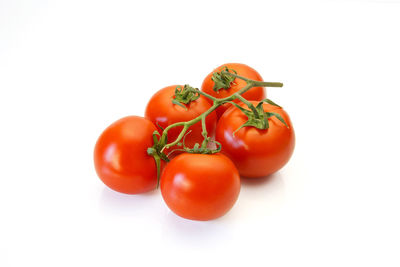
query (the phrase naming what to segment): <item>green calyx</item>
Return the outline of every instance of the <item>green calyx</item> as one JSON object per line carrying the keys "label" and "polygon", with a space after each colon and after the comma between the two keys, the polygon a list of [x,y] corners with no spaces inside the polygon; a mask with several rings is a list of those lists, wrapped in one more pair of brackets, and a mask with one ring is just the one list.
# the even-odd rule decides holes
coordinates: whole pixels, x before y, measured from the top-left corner
{"label": "green calyx", "polygon": [[[213,89],[216,93],[217,92],[222,89],[229,89],[236,78],[235,76],[227,74],[228,73],[234,73],[237,74],[237,72],[236,71],[225,66],[220,72],[214,72],[211,78],[214,83]],[[227,73],[223,73],[226,72],[228,72]]]}
{"label": "green calyx", "polygon": [[183,86],[185,87],[179,86],[177,86],[175,90],[174,96],[172,98],[172,103],[180,106],[186,109],[187,111],[187,107],[183,104],[188,104],[193,101],[197,100],[200,96],[200,94],[196,92],[196,89],[187,84]]}
{"label": "green calyx", "polygon": [[229,102],[232,104],[243,112],[248,118],[246,122],[233,132],[233,135],[241,129],[241,128],[250,126],[255,128],[264,130],[269,128],[269,120],[271,117],[275,117],[287,127],[289,127],[285,121],[282,116],[278,113],[272,112],[265,112],[263,108],[263,103],[267,103],[276,106],[281,107],[269,99],[264,99],[258,103],[255,108],[251,103],[246,103],[250,109],[250,110],[245,109],[234,102]]}

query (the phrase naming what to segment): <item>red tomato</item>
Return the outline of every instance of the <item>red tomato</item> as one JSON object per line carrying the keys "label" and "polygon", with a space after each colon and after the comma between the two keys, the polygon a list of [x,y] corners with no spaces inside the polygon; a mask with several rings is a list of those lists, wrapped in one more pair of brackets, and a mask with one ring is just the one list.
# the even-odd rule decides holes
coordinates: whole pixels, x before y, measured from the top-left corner
{"label": "red tomato", "polygon": [[[287,124],[288,128],[274,116],[269,119],[269,129],[261,130],[254,127],[244,127],[237,131],[233,137],[232,133],[247,121],[247,116],[242,113],[239,109],[232,107],[221,117],[217,125],[216,140],[220,142],[222,146],[222,152],[228,156],[235,164],[238,169],[240,174],[245,177],[261,177],[269,175],[281,169],[289,160],[293,152],[295,144],[295,136],[292,124],[288,115],[282,108],[268,104],[263,104],[264,111],[269,112],[274,112],[280,114]],[[256,105],[257,101],[249,101]],[[241,106],[247,109],[249,108],[242,104]]]}
{"label": "red tomato", "polygon": [[105,129],[97,141],[94,152],[94,160],[96,172],[101,180],[109,187],[114,190],[122,193],[131,194],[141,193],[155,189],[157,181],[157,174],[155,161],[153,157],[147,154],[147,148],[153,146],[153,140],[152,136],[153,132],[157,130],[154,124],[150,121],[142,117],[132,116],[128,116],[115,122]]}
{"label": "red tomato", "polygon": [[229,158],[221,154],[215,154],[211,155],[203,154],[193,154],[185,153],[178,156],[168,163],[162,174],[160,187],[162,195],[166,203],[171,210],[178,215],[184,218],[194,220],[209,220],[217,218],[223,215],[231,209],[238,197],[240,189],[240,179],[239,174],[236,168]]}
{"label": "red tomato", "polygon": [[[217,91],[213,91],[214,83],[211,78],[214,72],[218,72],[222,70],[225,66],[236,71],[238,75],[254,80],[259,81],[263,81],[262,77],[257,71],[250,67],[244,64],[236,63],[228,63],[217,67],[214,71],[207,75],[203,82],[201,90],[217,98],[224,98],[229,96],[233,94],[241,89],[246,86],[246,82],[240,79],[236,78],[229,89],[221,89]],[[266,97],[265,91],[263,87],[255,87],[241,95],[248,100],[257,100],[259,101],[265,99]],[[231,106],[229,103],[227,103],[217,108],[217,118],[220,118],[225,111]],[[234,102],[238,102],[236,99]]]}
{"label": "red tomato", "polygon": [[[183,104],[187,108],[172,103],[172,99],[177,85],[169,86],[162,89],[152,96],[146,108],[145,117],[153,122],[155,125],[159,125],[164,129],[168,126],[177,122],[183,122],[191,120],[199,116],[211,107],[211,104],[202,96],[196,100],[191,102],[188,104]],[[204,138],[201,134],[202,130],[202,125],[200,121],[189,128],[187,132],[192,131],[185,137],[185,143],[188,147],[192,147],[197,143],[201,144]],[[214,136],[216,125],[216,115],[213,111],[206,119],[206,126],[209,136]],[[177,138],[183,127],[182,125],[178,127],[175,127],[168,131],[168,143],[173,142]],[[167,153],[175,148],[170,148]]]}

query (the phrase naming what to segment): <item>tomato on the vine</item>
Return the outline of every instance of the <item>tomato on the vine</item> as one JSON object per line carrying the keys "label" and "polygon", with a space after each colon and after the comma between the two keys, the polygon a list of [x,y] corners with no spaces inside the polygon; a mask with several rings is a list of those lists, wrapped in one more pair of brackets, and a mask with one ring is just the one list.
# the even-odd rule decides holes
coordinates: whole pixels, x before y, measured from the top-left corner
{"label": "tomato on the vine", "polygon": [[136,194],[146,192],[156,188],[157,180],[157,171],[155,161],[153,157],[147,154],[147,149],[153,146],[153,140],[152,136],[153,132],[157,130],[154,124],[149,120],[142,117],[134,116],[128,116],[113,123],[107,128],[103,132],[98,139],[94,151],[94,161],[96,171],[99,177],[107,186],[116,191],[128,194]]}
{"label": "tomato on the vine", "polygon": [[[156,125],[161,127],[163,129],[172,124],[179,122],[184,122],[189,121],[197,117],[209,109],[211,105],[206,99],[205,97],[201,96],[186,104],[176,104],[171,101],[175,98],[175,91],[178,85],[174,85],[163,88],[153,95],[147,105],[145,113],[145,117],[150,120]],[[202,127],[201,120],[188,129],[187,134],[185,137],[185,146],[192,147],[197,143],[201,144],[203,140],[202,131]],[[210,136],[214,136],[216,125],[216,115],[214,110],[206,119],[206,128]],[[168,132],[168,142],[174,141],[179,135],[184,126],[172,127]],[[173,150],[175,148],[173,147],[165,151],[167,153]]]}
{"label": "tomato on the vine", "polygon": [[[214,89],[215,82],[212,79],[214,73],[222,71],[226,67],[231,70],[231,72],[235,71],[238,75],[254,80],[259,81],[263,80],[260,74],[255,70],[249,66],[244,64],[238,63],[227,63],[216,68],[214,71],[207,75],[202,84],[201,90],[208,94],[217,98],[224,98],[229,96],[237,92],[245,86],[247,82],[237,78],[233,80],[228,88]],[[260,101],[265,99],[266,95],[264,87],[254,87],[242,95],[245,99],[250,100],[256,100]],[[226,103],[217,108],[217,117],[220,118],[225,111],[231,106],[229,103]],[[238,100],[234,100],[234,102],[238,102]]]}
{"label": "tomato on the vine", "polygon": [[[275,172],[282,168],[289,160],[293,152],[295,144],[295,136],[292,124],[288,114],[280,107],[264,103],[263,108],[265,112],[272,112],[277,113],[283,118],[287,125],[283,124],[278,118],[273,116],[268,119],[269,124],[269,128],[264,130],[249,126],[244,127],[239,130],[233,135],[234,132],[247,121],[247,116],[240,110],[233,106],[227,111],[223,115],[218,122],[216,133],[216,140],[220,142],[222,146],[222,152],[230,158],[235,164],[238,169],[240,174],[245,177],[261,177],[266,176]],[[241,104],[242,108],[249,109],[246,105]],[[259,102],[256,101],[249,101],[255,105]]]}
{"label": "tomato on the vine", "polygon": [[240,179],[239,174],[235,166],[230,159],[221,154],[194,154],[184,153],[171,160],[165,168],[162,174],[160,187],[163,198],[166,203],[171,210],[178,215],[184,218],[195,220],[209,220],[217,218],[223,215],[230,210],[236,201],[240,190]]}

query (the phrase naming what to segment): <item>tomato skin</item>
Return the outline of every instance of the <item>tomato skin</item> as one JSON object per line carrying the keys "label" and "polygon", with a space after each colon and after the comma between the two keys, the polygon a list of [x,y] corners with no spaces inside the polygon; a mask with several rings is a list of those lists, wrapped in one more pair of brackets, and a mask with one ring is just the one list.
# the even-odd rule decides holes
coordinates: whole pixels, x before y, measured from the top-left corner
{"label": "tomato skin", "polygon": [[[160,125],[164,129],[168,126],[177,122],[183,122],[191,120],[199,116],[211,107],[211,104],[202,96],[186,105],[187,110],[180,106],[172,103],[172,98],[174,95],[175,89],[178,85],[173,85],[163,88],[154,94],[148,103],[145,113],[145,117],[150,120],[156,125]],[[192,147],[197,143],[201,144],[204,138],[201,134],[202,130],[201,120],[189,128],[187,132],[192,131],[186,135],[185,142],[186,146]],[[206,126],[209,136],[214,136],[216,125],[216,114],[215,111],[206,117]],[[168,132],[168,141],[169,143],[175,140],[183,128],[182,126],[171,128]],[[167,153],[174,148],[170,148]]]}
{"label": "tomato skin", "polygon": [[219,153],[213,155],[184,153],[171,160],[165,168],[162,174],[160,186],[163,199],[171,210],[178,215],[184,218],[194,220],[210,220],[222,216],[231,209],[238,197],[240,190],[240,177],[236,168],[229,158]]}
{"label": "tomato skin", "polygon": [[96,171],[99,177],[107,186],[116,191],[128,194],[136,194],[146,192],[155,189],[157,181],[157,174],[155,161],[153,157],[147,154],[147,148],[153,145],[152,133],[157,130],[154,124],[150,121],[142,117],[134,116],[128,116],[116,121],[103,131],[96,143],[94,153],[94,161]]}
{"label": "tomato skin", "polygon": [[[225,66],[236,71],[238,75],[254,80],[259,81],[263,81],[261,75],[255,70],[249,66],[244,64],[238,63],[228,63],[220,66],[215,69],[209,74],[205,78],[202,85],[201,90],[217,98],[224,98],[229,96],[235,93],[241,89],[246,86],[246,82],[240,79],[236,78],[234,82],[230,88],[226,89],[220,89],[217,93],[213,89],[214,83],[211,79],[214,72],[219,72]],[[257,100],[259,101],[265,99],[266,97],[265,89],[262,87],[255,87],[241,95],[248,100]],[[217,118],[219,119],[222,115],[232,104],[227,103],[217,108]],[[237,99],[233,102],[239,102]]]}
{"label": "tomato skin", "polygon": [[[232,133],[247,121],[247,116],[242,113],[239,109],[232,107],[221,117],[217,125],[216,136],[216,140],[220,142],[222,146],[222,152],[230,158],[235,164],[238,169],[241,176],[248,177],[263,177],[271,174],[282,168],[289,160],[293,152],[295,144],[295,136],[292,124],[288,115],[282,108],[268,104],[263,104],[263,111],[279,113],[288,125],[288,128],[274,116],[269,119],[269,129],[261,130],[254,127],[244,127],[237,132],[232,137]],[[249,101],[256,105],[258,101]],[[243,103],[241,106],[248,109]]]}

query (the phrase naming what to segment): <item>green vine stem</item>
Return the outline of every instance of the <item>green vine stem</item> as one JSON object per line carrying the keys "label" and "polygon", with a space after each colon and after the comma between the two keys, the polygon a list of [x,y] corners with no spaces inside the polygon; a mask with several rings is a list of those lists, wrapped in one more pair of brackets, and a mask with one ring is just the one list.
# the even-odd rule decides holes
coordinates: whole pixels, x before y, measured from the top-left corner
{"label": "green vine stem", "polygon": [[252,80],[234,73],[229,72],[224,70],[225,71],[221,71],[221,74],[230,75],[236,78],[238,78],[247,82],[248,83],[254,83],[253,87],[259,87],[257,86],[264,87],[283,87],[283,83],[275,82],[268,82]]}
{"label": "green vine stem", "polygon": [[[239,108],[248,116],[249,120],[246,124],[242,125],[241,128],[245,126],[259,126],[260,122],[263,122],[260,127],[268,126],[268,117],[276,115],[271,113],[264,113],[260,104],[264,102],[276,105],[275,103],[268,99],[262,100],[257,107],[243,97],[241,95],[254,87],[282,87],[284,84],[277,82],[268,82],[252,80],[239,75],[234,71],[230,73],[228,69],[220,72],[221,75],[226,75],[246,81],[246,86],[245,86],[237,92],[225,98],[216,98],[196,88],[191,87],[187,85],[183,88],[177,88],[178,96],[177,102],[183,102],[188,97],[194,100],[202,95],[207,98],[213,100],[213,105],[206,111],[197,117],[189,121],[183,122],[178,122],[170,125],[164,129],[161,135],[156,131],[153,134],[154,145],[148,148],[147,153],[155,158],[157,170],[157,187],[158,189],[160,178],[160,172],[161,160],[168,162],[169,160],[168,156],[164,153],[165,150],[175,146],[176,145],[182,145],[184,149],[175,149],[181,151],[185,151],[191,153],[200,153],[211,154],[218,153],[221,149],[221,144],[216,141],[212,141],[217,145],[216,149],[208,149],[208,143],[210,139],[206,127],[206,117],[223,104],[230,103]],[[185,147],[184,140],[188,130],[191,126],[199,122],[200,120],[202,124],[202,135],[204,139],[201,145],[197,144],[192,148]],[[175,141],[167,143],[167,135],[169,130],[175,127],[179,127],[184,126]],[[245,110],[232,101],[238,99],[249,107],[250,111]]]}
{"label": "green vine stem", "polygon": [[[203,130],[202,133],[204,140],[201,147],[206,149],[208,141],[207,132],[205,125],[205,118],[222,104],[238,99],[247,105],[254,113],[257,119],[259,117],[258,112],[254,106],[247,100],[241,96],[241,95],[249,90],[254,87],[264,86],[273,87],[282,87],[283,83],[271,82],[257,81],[249,79],[245,77],[230,72],[222,71],[221,73],[227,75],[231,75],[235,77],[243,80],[247,82],[246,86],[237,92],[225,98],[216,98],[198,89],[193,88],[189,89],[200,95],[202,95],[212,100],[214,104],[209,109],[202,114],[195,118],[189,121],[185,122],[180,122],[172,124],[165,128],[160,139],[159,145],[162,146],[160,153],[163,153],[165,149],[168,149],[178,144],[182,139],[188,129],[193,125],[202,120],[202,126]],[[176,140],[170,143],[166,144],[167,134],[170,129],[179,126],[184,126]]]}
{"label": "green vine stem", "polygon": [[202,125],[202,135],[204,139],[204,141],[202,143],[201,148],[202,148],[206,149],[208,144],[209,139],[208,134],[206,127],[206,117],[202,117],[201,119]]}

